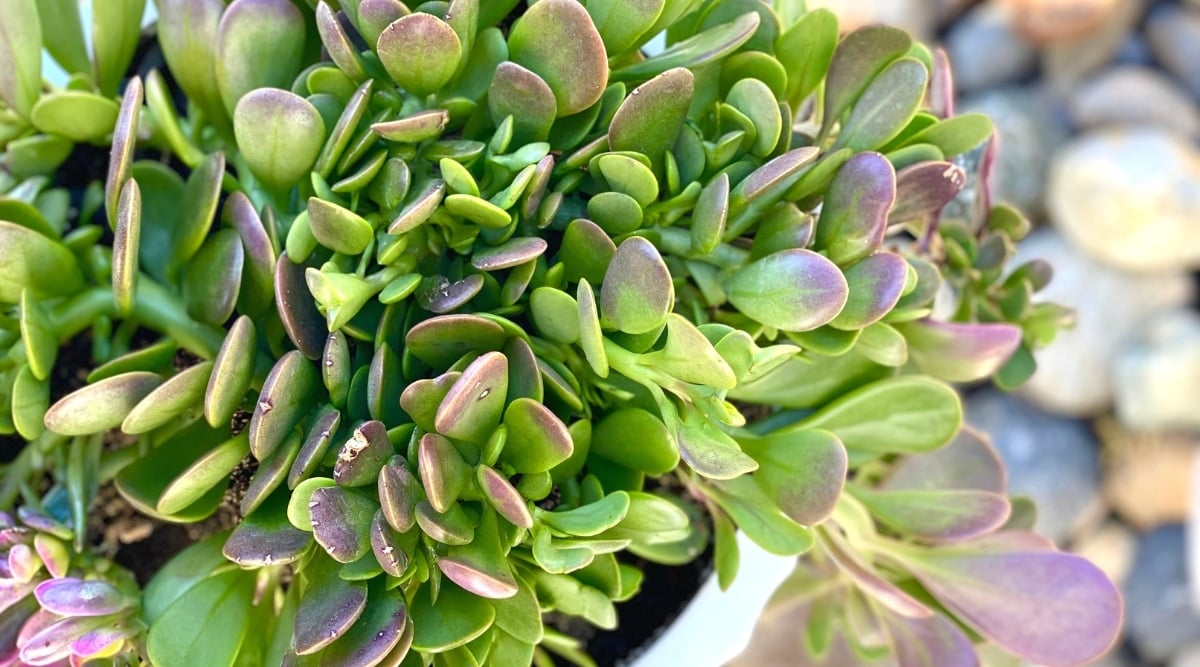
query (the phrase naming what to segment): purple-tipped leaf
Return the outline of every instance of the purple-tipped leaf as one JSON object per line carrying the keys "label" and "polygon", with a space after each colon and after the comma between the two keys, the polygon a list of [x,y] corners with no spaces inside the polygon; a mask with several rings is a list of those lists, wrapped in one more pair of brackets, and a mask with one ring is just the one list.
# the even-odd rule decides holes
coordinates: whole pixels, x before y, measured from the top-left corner
{"label": "purple-tipped leaf", "polygon": [[1051,666],[1084,664],[1099,657],[1109,650],[1117,638],[1123,615],[1121,597],[1115,585],[1094,565],[1080,556],[1053,552],[1001,552],[955,551],[952,547],[939,550],[931,550],[918,559],[908,560],[915,575],[934,596],[968,625],[1004,648],[1032,662]]}
{"label": "purple-tipped leaf", "polygon": [[418,469],[428,500],[435,510],[441,513],[447,512],[467,487],[470,481],[470,469],[455,446],[447,439],[435,433],[427,433],[420,440],[417,451]]}
{"label": "purple-tipped leaf", "polygon": [[256,459],[263,460],[282,443],[304,416],[309,408],[320,382],[316,371],[311,363],[298,351],[292,351],[282,356],[272,369],[265,380],[248,428],[250,448]]}
{"label": "purple-tipped leaf", "polygon": [[1005,495],[986,491],[943,489],[937,490],[880,491],[858,490],[855,494],[870,510],[878,520],[899,533],[931,542],[955,542],[987,534],[1002,526],[1010,515],[1011,507]]}
{"label": "purple-tipped leaf", "polygon": [[476,479],[480,489],[488,503],[496,510],[498,514],[517,527],[528,529],[533,528],[533,520],[526,501],[508,479],[494,469],[486,466],[479,466],[476,470]]}
{"label": "purple-tipped leaf", "polygon": [[444,575],[464,589],[482,597],[492,599],[506,599],[518,594],[518,585],[505,556],[498,529],[496,514],[485,512],[475,532],[474,538],[469,546],[449,548],[447,556],[437,561],[438,566]]}
{"label": "purple-tipped leaf", "polygon": [[848,298],[849,290],[845,277],[835,264],[828,259],[810,250],[792,249],[769,255],[739,270],[727,283],[726,290],[731,303],[744,314],[767,326],[787,331],[808,331],[831,321],[844,307]]}
{"label": "purple-tipped leaf", "polygon": [[334,559],[342,563],[353,563],[371,550],[370,539],[370,524],[374,514],[380,508],[373,500],[341,487],[325,487],[314,490],[308,504],[312,523],[314,539]]}
{"label": "purple-tipped leaf", "polygon": [[106,431],[119,426],[140,401],[162,382],[162,378],[154,373],[135,371],[114,376],[86,386],[62,398],[47,410],[44,421],[47,428],[63,435],[84,435]]}
{"label": "purple-tipped leaf", "polygon": [[890,312],[900,299],[908,274],[908,264],[900,255],[889,252],[878,252],[857,262],[845,270],[844,274],[849,290],[847,302],[843,309],[829,324],[835,328],[847,330],[862,329],[878,321]]}
{"label": "purple-tipped leaf", "polygon": [[507,430],[507,438],[501,458],[522,473],[538,473],[547,471],[570,457],[574,448],[571,436],[566,426],[553,412],[537,401],[527,398],[520,398],[510,403],[504,414],[504,423]]}
{"label": "purple-tipped leaf", "polygon": [[119,624],[90,630],[70,644],[71,653],[79,660],[73,658],[72,662],[85,662],[91,658],[100,658],[110,656],[117,652],[128,636],[135,633],[131,630],[127,630]]}
{"label": "purple-tipped leaf", "polygon": [[326,576],[313,577],[311,587],[306,590],[296,613],[292,642],[294,650],[300,655],[311,654],[332,643],[347,632],[362,615],[367,603],[367,587],[365,582],[347,581],[340,578],[330,568],[317,568],[319,573]]}
{"label": "purple-tipped leaf", "polygon": [[825,251],[830,260],[839,265],[847,265],[869,255],[881,246],[886,231],[888,214],[896,198],[896,175],[890,162],[881,153],[863,152],[853,156],[840,168],[830,185],[824,200],[816,230],[815,246]]}
{"label": "purple-tipped leaf", "polygon": [[315,360],[321,358],[327,334],[325,319],[318,310],[314,299],[307,285],[305,275],[306,266],[293,263],[284,251],[280,256],[275,266],[274,285],[275,299],[284,328],[290,340],[305,357]]}
{"label": "purple-tipped leaf", "polygon": [[654,165],[660,163],[665,153],[674,143],[685,120],[694,93],[694,76],[689,69],[678,67],[666,71],[640,85],[623,101],[610,122],[608,137],[609,148],[614,151],[633,151],[649,157]]}
{"label": "purple-tipped leaf", "polygon": [[389,25],[379,36],[376,49],[380,60],[390,76],[402,87],[418,97],[425,96],[437,91],[453,77],[459,65],[463,52],[463,44],[453,29],[444,21],[430,14],[415,13],[401,17]]}
{"label": "purple-tipped leaf", "polygon": [[821,541],[831,559],[858,587],[861,591],[891,611],[905,618],[920,619],[934,617],[933,612],[925,605],[885,578],[871,564],[863,562],[839,537],[830,536]]}
{"label": "purple-tipped leaf", "polygon": [[425,493],[418,480],[411,472],[401,457],[397,457],[381,470],[378,482],[378,491],[382,513],[393,530],[403,533],[411,529],[415,522],[415,514],[417,505],[425,500]]}
{"label": "purple-tipped leaf", "polygon": [[333,476],[339,485],[346,487],[367,485],[375,482],[379,472],[387,461],[396,453],[388,437],[386,426],[381,421],[371,420],[357,426],[338,453],[334,468]]}
{"label": "purple-tipped leaf", "polygon": [[924,372],[950,382],[970,382],[990,376],[999,370],[1020,345],[1022,338],[1022,330],[1014,325],[1003,323],[962,323],[922,320],[917,322],[899,323],[895,325],[908,341],[910,359]]}
{"label": "purple-tipped leaf", "polygon": [[414,325],[406,336],[406,347],[413,355],[437,369],[448,368],[466,354],[473,352],[490,352],[502,349],[506,335],[503,328],[492,320],[469,314],[437,316]]}
{"label": "purple-tipped leaf", "polygon": [[600,291],[599,299],[603,321],[611,324],[624,333],[635,334],[647,333],[662,325],[674,304],[674,288],[670,273],[659,252],[650,242],[641,237],[634,236],[627,239],[618,246],[607,268]]}
{"label": "purple-tipped leaf", "polygon": [[546,140],[557,114],[557,104],[555,96],[549,85],[537,74],[515,63],[505,61],[497,67],[488,92],[488,107],[494,123],[498,124],[511,115],[513,119],[513,140],[517,145]]}
{"label": "purple-tipped leaf", "polygon": [[899,459],[879,488],[886,491],[912,490],[970,489],[1003,494],[1007,489],[1006,473],[999,455],[983,434],[964,426],[953,440],[944,447],[927,453],[909,455]]}
{"label": "purple-tipped leaf", "polygon": [[845,483],[848,461],[846,450],[836,436],[826,431],[806,430],[778,434],[743,442],[743,449],[760,463],[754,475],[756,481],[790,518],[803,525],[812,526],[821,523],[832,514]]}
{"label": "purple-tipped leaf", "polygon": [[372,520],[370,531],[370,539],[373,553],[376,560],[385,573],[395,577],[401,577],[408,566],[409,557],[402,547],[400,536],[389,525],[381,509]]}
{"label": "purple-tipped leaf", "polygon": [[572,0],[546,0],[533,5],[510,30],[508,41],[512,61],[534,72],[546,82],[556,98],[558,116],[567,116],[577,113],[591,106],[599,100],[608,82],[607,54],[601,37],[587,12],[581,4]]}
{"label": "purple-tipped leaf", "polygon": [[366,608],[346,633],[321,653],[321,664],[342,667],[370,667],[387,664],[399,664],[385,660],[411,630],[402,590],[398,588],[388,590],[382,584],[370,587]]}
{"label": "purple-tipped leaf", "polygon": [[[218,28],[215,65],[218,88],[227,111],[233,116],[242,97],[253,90],[271,87],[280,88],[289,85],[301,67],[306,31],[305,20],[298,8],[287,0],[236,0],[225,9]],[[239,148],[243,145],[239,138]]]}
{"label": "purple-tipped leaf", "polygon": [[499,423],[504,408],[507,392],[508,364],[505,356],[497,352],[487,352],[471,362],[445,396],[435,416],[435,425],[438,432],[448,437],[481,444],[486,441]]}
{"label": "purple-tipped leaf", "polygon": [[918,163],[902,169],[896,175],[896,197],[895,204],[888,215],[888,223],[893,224],[921,218],[940,211],[942,207],[956,197],[966,183],[966,172],[960,167],[948,162],[935,161]]}
{"label": "purple-tipped leaf", "polygon": [[132,601],[111,584],[100,580],[85,580],[74,578],[64,578],[45,581],[38,585],[34,592],[43,609],[65,616],[99,616],[117,613],[132,606]]}
{"label": "purple-tipped leaf", "polygon": [[939,615],[919,619],[885,613],[880,615],[890,634],[895,657],[900,667],[979,667],[979,658],[971,641],[954,623]]}

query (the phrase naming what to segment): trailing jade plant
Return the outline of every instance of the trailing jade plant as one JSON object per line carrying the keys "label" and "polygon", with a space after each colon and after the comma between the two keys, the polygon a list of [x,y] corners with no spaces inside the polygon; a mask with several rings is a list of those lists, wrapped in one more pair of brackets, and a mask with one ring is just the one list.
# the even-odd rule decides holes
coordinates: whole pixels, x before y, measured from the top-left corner
{"label": "trailing jade plant", "polygon": [[[1096,567],[1032,534],[1029,503],[1008,496],[1004,471],[985,437],[964,427],[956,384],[992,378],[1007,389],[1034,372],[1033,350],[1051,342],[1068,311],[1032,299],[1050,277],[1044,263],[1006,266],[1029,223],[987,195],[992,126],[982,115],[954,115],[948,63],[895,28],[869,27],[840,36],[834,15],[790,0],[462,0],[403,3],[399,0],[159,0],[156,31],[139,33],[145,0],[111,0],[83,27],[75,0],[0,0],[0,428],[7,454],[0,502],[0,650],[4,664],[303,665],[456,665],[594,664],[572,616],[603,629],[619,625],[619,603],[639,594],[645,562],[679,566],[708,553],[723,587],[738,575],[738,530],[769,552],[801,558],[775,603],[808,607],[801,653],[842,664],[974,665],[981,644],[1043,665],[1083,664],[1111,646],[1121,621],[1120,597]],[[201,539],[175,556],[144,585],[100,554],[88,511],[106,488],[155,521],[197,525]],[[169,71],[131,64],[139,43],[156,39]],[[63,85],[42,80],[43,48],[70,74]],[[101,152],[108,171],[81,176],[73,164]]]}

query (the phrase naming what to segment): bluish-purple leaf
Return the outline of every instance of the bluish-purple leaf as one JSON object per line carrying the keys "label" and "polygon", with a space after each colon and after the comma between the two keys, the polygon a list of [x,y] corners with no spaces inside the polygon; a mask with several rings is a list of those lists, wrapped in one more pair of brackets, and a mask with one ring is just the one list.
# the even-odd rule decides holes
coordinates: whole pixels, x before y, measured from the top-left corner
{"label": "bluish-purple leaf", "polygon": [[1006,649],[1032,662],[1051,666],[1084,664],[1106,653],[1117,639],[1123,615],[1122,601],[1116,586],[1094,565],[1080,556],[1055,552],[994,552],[948,547],[929,551],[920,558],[906,559],[918,579],[938,600],[971,627]]}

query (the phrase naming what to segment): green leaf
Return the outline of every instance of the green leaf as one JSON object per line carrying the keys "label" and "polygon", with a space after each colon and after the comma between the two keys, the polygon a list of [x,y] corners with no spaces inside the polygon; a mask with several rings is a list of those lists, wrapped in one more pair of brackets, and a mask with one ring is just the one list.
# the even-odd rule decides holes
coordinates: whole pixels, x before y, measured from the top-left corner
{"label": "green leaf", "polygon": [[243,401],[251,383],[256,358],[256,330],[252,319],[244,315],[238,318],[230,328],[217,354],[204,396],[204,412],[207,422],[214,428],[229,422]]}
{"label": "green leaf", "polygon": [[658,20],[666,4],[665,0],[636,0],[632,1],[606,0],[591,0],[586,3],[586,8],[602,39],[607,53],[617,56],[634,46]]}
{"label": "green leaf", "polygon": [[443,582],[436,603],[431,599],[431,587],[423,586],[415,596],[410,611],[414,621],[414,634],[412,646],[415,650],[425,652],[443,652],[466,644],[483,634],[493,623],[497,614],[489,602],[462,589],[450,582]]}
{"label": "green leaf", "polygon": [[176,522],[195,522],[206,518],[216,511],[222,500],[226,489],[221,485],[214,486],[201,498],[176,514],[166,515],[157,511],[158,500],[169,483],[180,475],[185,469],[220,443],[228,439],[228,429],[215,430],[198,420],[163,444],[121,470],[115,480],[117,489],[128,502],[141,512],[158,519]]}
{"label": "green leaf", "polygon": [[201,402],[208,384],[213,366],[212,362],[202,362],[184,370],[157,387],[136,405],[125,418],[121,425],[121,430],[128,434],[142,434],[162,426],[179,417],[187,410],[196,406]]}
{"label": "green leaf", "polygon": [[551,411],[541,403],[529,398],[518,398],[510,403],[504,414],[504,424],[507,431],[507,438],[501,454],[501,460],[513,466],[516,471],[527,474],[545,472],[569,458],[573,450],[572,438],[565,424]]}
{"label": "green leaf", "polygon": [[874,382],[842,396],[795,426],[784,430],[821,429],[834,433],[848,450],[871,453],[908,453],[930,451],[948,443],[961,425],[962,409],[959,397],[951,387],[928,377],[916,376],[901,376]]}
{"label": "green leaf", "polygon": [[549,512],[538,508],[533,511],[535,519],[559,532],[574,536],[587,537],[598,535],[620,523],[626,516],[629,510],[631,500],[629,494],[623,491],[616,491],[599,500],[570,510]]}
{"label": "green leaf", "polygon": [[495,627],[522,642],[535,645],[541,642],[544,632],[541,613],[541,609],[532,586],[521,577],[516,577],[517,593],[511,597],[490,601],[496,612]]}
{"label": "green leaf", "polygon": [[601,37],[587,12],[581,4],[573,0],[542,0],[529,8],[510,30],[508,41],[511,60],[540,76],[555,94],[558,116],[568,116],[584,110],[599,101],[608,83],[607,54]]}
{"label": "green leaf", "polygon": [[247,435],[243,433],[233,437],[201,456],[168,483],[159,497],[156,508],[158,512],[168,515],[178,513],[203,497],[213,488],[219,486],[224,489],[233,470],[249,452],[249,448]]}
{"label": "green leaf", "polygon": [[309,197],[307,207],[309,223],[314,237],[323,245],[337,252],[350,255],[360,254],[367,248],[374,236],[374,231],[370,223],[359,215],[332,202],[315,197]]}
{"label": "green leaf", "polygon": [[31,0],[0,0],[0,14],[4,19],[0,26],[0,62],[5,63],[0,69],[0,99],[21,116],[28,118],[35,103],[38,99],[42,83],[42,57],[43,31],[36,3]]}
{"label": "green leaf", "polygon": [[887,216],[896,198],[896,176],[893,168],[886,158],[877,153],[864,152],[856,154],[840,166],[828,187],[816,229],[815,247],[825,252],[829,259],[840,266],[849,265],[871,254],[882,245],[887,227]]}
{"label": "green leaf", "polygon": [[310,407],[320,382],[317,372],[309,361],[297,350],[292,350],[279,359],[263,383],[262,390],[248,427],[250,447],[256,458],[263,460],[280,444],[300,421]]}
{"label": "green leaf", "polygon": [[11,414],[12,422],[18,433],[28,441],[33,441],[45,431],[44,418],[49,405],[50,393],[50,382],[46,379],[37,379],[32,372],[30,366],[22,366],[13,380]]}
{"label": "green leaf", "polygon": [[732,53],[752,38],[758,29],[761,21],[759,13],[747,12],[732,21],[715,26],[669,47],[659,54],[616,70],[612,75],[615,80],[621,81],[645,79],[675,68],[695,69],[699,66],[718,60]]}
{"label": "green leaf", "polygon": [[154,373],[134,371],[115,376],[83,387],[60,399],[48,410],[45,419],[48,428],[63,435],[85,435],[102,432],[117,427],[143,398],[162,382],[162,378]]}
{"label": "green leaf", "polygon": [[608,377],[609,367],[604,338],[599,317],[599,311],[593,289],[586,279],[582,279],[577,286],[576,299],[578,305],[580,338],[579,344],[591,369],[600,377]]}
{"label": "green leaf", "polygon": [[901,58],[888,66],[877,76],[863,92],[854,106],[848,119],[843,125],[833,148],[847,147],[857,151],[872,150],[884,145],[903,130],[916,113],[925,96],[928,73],[924,65],[913,58]]}
{"label": "green leaf", "polygon": [[159,12],[158,41],[170,71],[189,100],[195,101],[203,110],[206,120],[227,131],[228,127],[227,113],[221,99],[217,81],[215,61],[218,29],[225,7],[223,0],[155,0]]}
{"label": "green leaf", "polygon": [[126,317],[133,310],[139,273],[138,269],[140,246],[142,208],[140,188],[136,180],[131,178],[127,180],[122,188],[116,214],[113,246],[112,273],[112,286],[118,313]]}
{"label": "green leaf", "polygon": [[994,130],[993,123],[986,115],[979,113],[968,113],[941,120],[910,137],[905,143],[909,145],[918,144],[931,144],[938,147],[946,157],[962,154],[980,145],[990,137]]}
{"label": "green leaf", "polygon": [[68,90],[62,90],[41,97],[33,107],[31,113],[31,121],[40,131],[59,135],[75,142],[98,142],[112,131],[117,119],[119,107],[113,100],[88,92]]}
{"label": "green leaf", "polygon": [[240,151],[254,175],[271,189],[285,190],[304,179],[312,168],[326,140],[325,124],[316,108],[308,101],[288,91],[270,88],[261,88],[248,93],[240,99],[233,113],[234,129]]}
{"label": "green leaf", "polygon": [[74,254],[63,244],[18,224],[0,220],[0,302],[16,303],[20,300],[22,291],[27,288],[37,297],[70,295],[78,291],[82,286],[83,277]]}
{"label": "green leaf", "polygon": [[590,447],[591,452],[626,467],[653,475],[661,475],[676,468],[680,457],[677,442],[662,420],[647,411],[634,407],[626,407],[610,413],[598,422],[593,429]]}
{"label": "green leaf", "polygon": [[82,29],[78,0],[42,0],[37,3],[37,7],[41,24],[55,27],[49,33],[42,35],[46,48],[60,65],[69,73],[90,74],[91,66]]}
{"label": "green leaf", "polygon": [[480,444],[486,443],[501,420],[506,400],[508,376],[508,361],[503,354],[496,352],[487,352],[476,359],[464,369],[460,378],[451,386],[436,413],[435,424],[438,432],[448,437]]}
{"label": "green leaf", "polygon": [[306,28],[304,17],[296,6],[288,0],[235,0],[225,11],[220,21],[217,38],[215,68],[218,87],[227,112],[233,116],[242,97],[253,90],[261,88],[287,88],[300,69],[304,51]]}
{"label": "green leaf", "polygon": [[846,450],[836,436],[827,431],[811,430],[800,430],[778,434],[772,434],[760,439],[749,439],[742,442],[743,449],[759,462],[759,468],[754,475],[755,480],[767,495],[793,520],[802,525],[813,526],[822,522],[831,515],[841,494],[846,478],[848,460]]}
{"label": "green leaf", "polygon": [[443,87],[454,75],[459,67],[464,47],[454,29],[444,21],[428,13],[413,13],[398,19],[389,25],[379,37],[376,49],[380,60],[387,72],[399,85],[418,97],[430,95]]}
{"label": "green leaf", "polygon": [[812,94],[824,79],[832,61],[838,39],[838,23],[836,15],[825,8],[819,8],[804,15],[780,36],[776,43],[774,53],[783,64],[788,74],[786,99],[793,109],[798,109],[805,99]]}
{"label": "green leaf", "polygon": [[826,81],[823,130],[827,130],[852,106],[878,73],[898,58],[907,53],[912,44],[912,38],[902,30],[885,26],[868,26],[854,31],[841,40],[836,49],[829,67]]}
{"label": "green leaf", "polygon": [[557,114],[557,104],[555,96],[549,85],[537,74],[515,63],[503,62],[496,68],[494,77],[488,91],[488,106],[493,122],[499,125],[508,115],[514,118],[513,141],[517,145],[546,140]]}
{"label": "green leaf", "polygon": [[731,389],[736,386],[737,380],[733,370],[698,328],[686,318],[676,313],[670,313],[666,321],[667,334],[666,343],[662,348],[640,356],[644,363],[685,382],[720,389]]}
{"label": "green leaf", "polygon": [[114,0],[105,3],[103,11],[92,11],[92,43],[94,54],[93,67],[97,83],[105,96],[115,95],[128,70],[138,46],[141,33],[141,22],[145,7],[146,0]]}
{"label": "green leaf", "polygon": [[779,508],[760,488],[749,475],[734,479],[702,485],[698,488],[720,506],[746,535],[768,552],[783,556],[794,556],[804,553],[813,545],[814,539],[811,531],[790,519]]}
{"label": "green leaf", "polygon": [[750,147],[750,154],[760,157],[765,157],[771,154],[779,140],[783,124],[783,118],[774,94],[766,84],[756,79],[750,78],[741,80],[734,84],[725,98],[727,104],[744,114],[753,124],[756,131],[754,143]]}
{"label": "green leaf", "polygon": [[235,664],[239,649],[251,629],[249,619],[254,597],[256,574],[251,571],[233,570],[204,579],[189,589],[151,625],[147,639],[147,652],[154,664],[164,667],[190,667],[196,665],[216,667],[230,667]]}
{"label": "green leaf", "polygon": [[603,322],[610,323],[622,332],[630,334],[643,334],[654,330],[663,325],[674,304],[674,287],[669,270],[658,251],[648,240],[635,236],[627,239],[618,246],[608,267],[600,291],[600,304]]}
{"label": "green leaf", "polygon": [[58,343],[56,329],[50,315],[28,289],[21,293],[20,306],[20,333],[22,342],[25,348],[25,356],[32,375],[39,380],[47,380],[52,372],[58,351]]}
{"label": "green leaf", "polygon": [[608,143],[611,150],[636,152],[648,157],[653,165],[660,166],[664,155],[674,143],[687,117],[694,91],[694,76],[689,69],[677,67],[665,71],[639,86],[623,100],[610,121],[608,136]]}
{"label": "green leaf", "polygon": [[230,318],[234,311],[239,293],[245,256],[242,242],[236,231],[230,228],[218,229],[207,239],[184,269],[182,284],[183,299],[189,313],[195,320],[214,326],[220,326]]}
{"label": "green leaf", "polygon": [[204,581],[215,568],[228,563],[222,554],[222,546],[228,536],[223,532],[211,536],[191,545],[173,557],[159,570],[145,587],[142,597],[142,619],[151,626],[177,601],[192,588]]}
{"label": "green leaf", "polygon": [[787,331],[808,331],[829,322],[842,310],[848,298],[849,288],[841,271],[828,259],[809,250],[793,249],[769,255],[739,270],[727,283],[726,290],[731,303],[745,314],[762,324]]}

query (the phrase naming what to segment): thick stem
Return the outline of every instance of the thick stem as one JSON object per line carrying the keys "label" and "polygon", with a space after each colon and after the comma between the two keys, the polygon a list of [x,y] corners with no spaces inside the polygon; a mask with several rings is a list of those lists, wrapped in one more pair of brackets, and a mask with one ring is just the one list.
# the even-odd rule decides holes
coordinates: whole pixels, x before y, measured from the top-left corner
{"label": "thick stem", "polygon": [[[172,337],[184,348],[204,359],[214,358],[224,339],[224,334],[221,330],[192,320],[187,314],[185,307],[165,289],[151,278],[143,274],[139,277],[136,296],[131,317],[160,332]],[[77,295],[59,306],[54,313],[60,344],[65,343],[89,326],[98,317],[117,318],[117,309],[112,289],[105,287],[96,287]]]}

